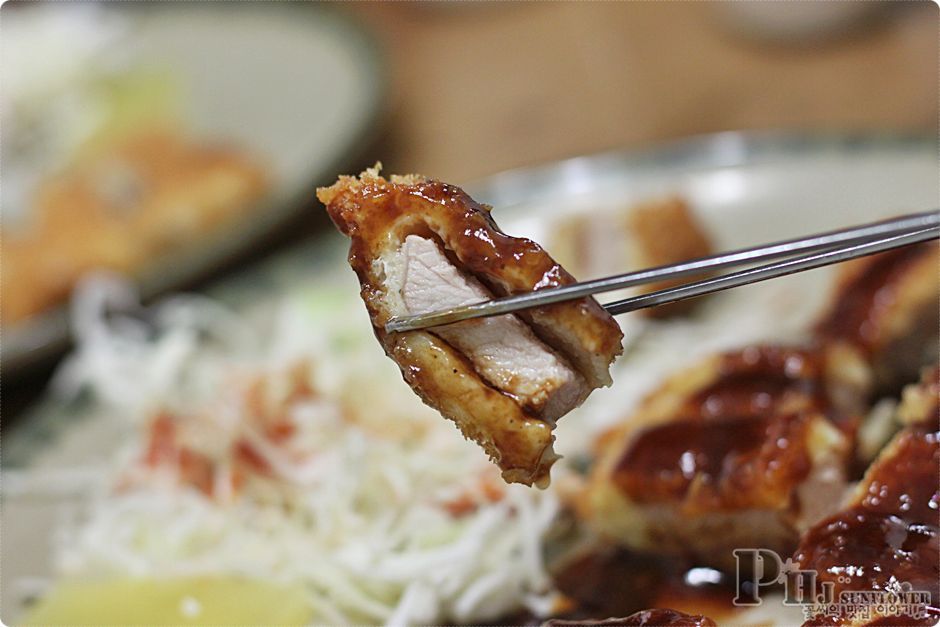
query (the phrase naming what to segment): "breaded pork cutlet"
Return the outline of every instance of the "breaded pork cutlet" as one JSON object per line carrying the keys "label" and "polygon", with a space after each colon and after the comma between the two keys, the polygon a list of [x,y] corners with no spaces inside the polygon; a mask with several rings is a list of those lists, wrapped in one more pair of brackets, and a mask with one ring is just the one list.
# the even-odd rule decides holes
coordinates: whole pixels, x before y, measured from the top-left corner
{"label": "breaded pork cutlet", "polygon": [[30,223],[22,232],[4,228],[2,259],[4,274],[0,307],[4,325],[16,323],[64,301],[82,276],[99,268],[135,275],[161,255],[173,254],[239,219],[253,209],[269,188],[270,178],[261,162],[239,149],[192,140],[176,131],[155,128],[133,133],[84,156],[64,171],[49,178],[38,187]]}
{"label": "breaded pork cutlet", "polygon": [[376,335],[388,355],[398,364],[405,380],[425,402],[456,423],[465,436],[479,443],[501,469],[506,482],[547,485],[549,469],[555,460],[552,430],[556,420],[581,403],[593,389],[610,384],[609,366],[621,351],[622,334],[616,322],[591,297],[528,310],[519,314],[472,320],[423,331],[387,333],[384,326],[390,317],[421,313],[571,283],[575,279],[531,240],[511,237],[499,231],[488,210],[455,186],[414,175],[384,178],[371,169],[358,177],[342,177],[332,186],[317,191],[338,229],[352,239],[348,260],[359,278],[361,290]]}
{"label": "breaded pork cutlet", "polygon": [[873,376],[873,393],[896,393],[904,383],[915,380],[921,367],[936,363],[940,314],[940,248],[935,241],[902,248],[842,264],[829,306],[817,324],[816,334],[832,355],[839,357],[845,371],[868,368]]}
{"label": "breaded pork cutlet", "polygon": [[585,501],[579,504],[590,525],[611,541],[635,550],[687,556],[699,563],[725,568],[734,564],[733,548],[757,546],[788,552],[796,545],[800,531],[835,509],[846,487],[846,471],[855,423],[854,408],[841,406],[834,399],[848,394],[832,394],[822,359],[815,352],[771,346],[756,346],[711,357],[674,375],[647,398],[638,410],[604,438],[599,460],[593,471]]}
{"label": "breaded pork cutlet", "polygon": [[[714,252],[712,244],[687,203],[680,197],[673,196],[632,206],[626,217],[627,226],[632,234],[633,247],[628,251],[632,259],[630,266],[640,269],[672,264],[707,256]],[[644,310],[647,315],[660,318],[688,312],[696,303],[697,299],[690,299]],[[652,283],[643,287],[639,293],[647,293],[678,286],[685,283],[686,279],[674,279]]]}
{"label": "breaded pork cutlet", "polygon": [[[940,621],[940,438],[937,421],[936,368],[927,371],[922,382],[906,389],[899,413],[900,420],[907,424],[882,451],[853,492],[842,510],[815,525],[804,534],[793,558],[800,568],[817,570],[819,584],[832,585],[835,602],[839,602],[841,593],[871,591],[889,593],[918,592],[930,600],[908,598],[908,603],[897,597],[895,604],[873,601],[860,612],[852,612],[851,603],[838,612],[816,615],[806,625],[933,625]],[[897,611],[905,605],[907,613]]]}
{"label": "breaded pork cutlet", "polygon": [[[587,211],[564,217],[555,223],[552,233],[552,249],[558,257],[582,279],[589,279],[676,263],[707,256],[714,252],[712,242],[687,202],[679,196],[668,196],[624,207],[614,211]],[[661,318],[689,312],[700,299],[690,299],[640,311],[647,316]],[[677,279],[651,283],[643,286],[624,290],[623,296],[641,294],[677,286],[686,280]]]}

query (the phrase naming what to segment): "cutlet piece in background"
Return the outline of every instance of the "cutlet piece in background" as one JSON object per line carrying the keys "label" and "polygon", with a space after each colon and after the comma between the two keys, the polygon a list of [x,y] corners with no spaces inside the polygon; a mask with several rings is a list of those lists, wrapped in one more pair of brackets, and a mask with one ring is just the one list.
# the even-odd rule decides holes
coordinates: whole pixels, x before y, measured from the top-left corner
{"label": "cutlet piece in background", "polygon": [[[675,196],[652,201],[632,206],[626,215],[626,223],[632,235],[633,246],[628,249],[632,258],[631,267],[640,269],[672,264],[707,256],[714,252],[711,242],[697,221],[687,203],[680,197]],[[688,312],[696,301],[692,299],[643,310],[651,317],[661,318]],[[688,279],[681,278],[648,284],[641,287],[639,293],[648,293],[684,284]]]}
{"label": "cutlet piece in background", "polygon": [[859,615],[819,616],[807,621],[806,625],[934,625],[940,617],[940,487],[937,482],[940,465],[940,434],[935,419],[903,428],[882,451],[853,492],[843,510],[819,522],[805,533],[793,557],[801,569],[814,569],[818,574],[818,582],[832,584],[836,601],[842,591],[864,591],[903,592],[902,584],[910,584],[909,590],[927,592],[930,598],[927,609],[928,616],[879,614],[878,608],[892,605],[873,603],[868,607],[871,615]]}
{"label": "cutlet piece in background", "polygon": [[733,569],[732,548],[758,545],[787,553],[793,550],[801,531],[833,510],[845,491],[852,439],[857,420],[853,407],[838,407],[830,393],[823,360],[814,352],[771,346],[759,346],[714,356],[671,377],[613,432],[602,438],[598,462],[593,471],[585,498],[576,505],[591,527],[611,541],[635,550],[687,556],[703,564]]}
{"label": "cutlet piece in background", "polygon": [[896,416],[900,424],[907,425],[914,425],[919,424],[937,427],[940,422],[940,366],[934,365],[923,369],[919,383],[910,384],[903,389],[900,403],[897,409]]}
{"label": "cutlet piece in background", "polygon": [[[602,210],[585,212],[560,218],[554,227],[551,249],[561,261],[582,279],[591,279],[704,257],[714,252],[711,242],[686,202],[676,195],[613,210]],[[643,310],[644,315],[660,318],[689,312],[696,300],[688,300]],[[636,295],[676,286],[684,283],[681,278],[624,290],[622,296]]]}
{"label": "cutlet piece in background", "polygon": [[342,177],[332,186],[317,191],[338,229],[352,239],[348,260],[359,278],[361,290],[376,335],[388,355],[399,365],[404,379],[426,403],[456,423],[465,436],[479,443],[501,469],[506,482],[547,485],[549,469],[557,457],[552,449],[554,421],[581,403],[593,389],[610,384],[609,366],[621,351],[622,333],[614,320],[591,298],[531,309],[517,314],[472,320],[427,330],[387,334],[384,324],[393,316],[423,313],[492,298],[574,283],[574,278],[531,240],[509,237],[499,230],[486,207],[480,205],[455,186],[413,175],[385,179],[373,168],[356,177]]}
{"label": "cutlet piece in background", "polygon": [[831,299],[831,303],[816,325],[816,335],[844,365],[845,370],[851,370],[855,362],[873,373],[873,392],[896,393],[903,384],[916,379],[922,366],[936,363],[940,314],[940,249],[936,242],[927,242],[840,264],[840,272]]}
{"label": "cutlet piece in background", "polygon": [[42,183],[37,193],[34,222],[23,227],[22,232],[4,231],[2,299],[3,325],[17,322],[63,301],[82,275],[97,268],[135,274],[155,257],[180,249],[251,209],[268,188],[267,174],[255,159],[237,150],[194,141],[173,130],[155,129],[125,137],[80,159],[71,169]]}

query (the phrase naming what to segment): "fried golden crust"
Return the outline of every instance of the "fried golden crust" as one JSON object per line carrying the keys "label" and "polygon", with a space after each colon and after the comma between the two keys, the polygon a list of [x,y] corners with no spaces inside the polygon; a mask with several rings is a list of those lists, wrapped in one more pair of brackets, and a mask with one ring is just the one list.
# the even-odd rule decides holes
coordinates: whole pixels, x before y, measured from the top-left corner
{"label": "fried golden crust", "polygon": [[630,548],[687,554],[720,566],[728,566],[732,548],[753,543],[787,551],[795,545],[800,530],[831,510],[831,503],[841,496],[854,419],[833,407],[823,379],[824,363],[814,352],[771,346],[758,346],[710,357],[670,378],[605,442],[581,507],[595,529]]}
{"label": "fried golden crust", "polygon": [[938,427],[940,423],[940,366],[934,365],[923,370],[920,381],[905,387],[902,393],[902,400],[898,407],[896,416],[899,422],[904,425],[919,425]]}
{"label": "fried golden crust", "polygon": [[[632,251],[634,259],[633,267],[646,268],[671,264],[707,256],[713,252],[712,245],[687,203],[680,197],[674,196],[639,204],[631,208],[626,217],[627,228],[632,232],[636,250]],[[697,301],[693,299],[644,310],[651,317],[663,318],[687,312]],[[639,293],[647,293],[678,286],[684,283],[685,278],[652,283],[643,287]]]}
{"label": "fried golden crust", "polygon": [[509,397],[486,385],[465,358],[432,334],[424,332],[387,334],[376,328],[376,334],[387,354],[399,365],[404,379],[418,394],[424,402],[455,422],[465,437],[479,443],[494,462],[499,466],[505,481],[528,484],[543,482],[557,457],[552,448],[554,437],[548,424],[525,414],[521,407]]}
{"label": "fried golden crust", "polygon": [[940,612],[940,504],[938,473],[940,467],[940,433],[935,425],[929,426],[921,422],[904,428],[880,453],[852,494],[844,509],[812,526],[803,536],[793,558],[801,569],[814,569],[818,574],[818,581],[832,585],[836,600],[842,591],[880,590],[898,592],[902,584],[910,584],[912,590],[929,592],[932,616],[920,617],[879,613],[877,604],[871,608],[872,615],[853,615],[845,610],[839,615],[814,617],[804,625],[833,625],[856,626],[881,624],[934,625]]}
{"label": "fried golden crust", "polygon": [[173,130],[153,128],[120,139],[100,151],[85,156],[67,170],[43,182],[36,195],[33,227],[23,234],[4,230],[2,315],[4,324],[16,323],[65,300],[82,275],[98,268],[130,273],[140,272],[154,257],[176,251],[250,211],[271,184],[266,170],[252,157],[236,149],[195,142]]}
{"label": "fried golden crust", "polygon": [[[391,315],[384,271],[378,260],[397,250],[408,235],[418,235],[438,241],[462,268],[499,296],[568,284],[575,280],[533,241],[505,236],[494,223],[487,208],[478,204],[458,187],[412,175],[386,179],[369,170],[358,178],[342,176],[335,185],[317,191],[338,229],[351,238],[349,262],[359,278],[362,297],[369,312],[375,333],[387,354],[398,364],[403,376],[425,402],[456,423],[465,436],[479,443],[500,467],[507,482],[546,483],[549,468],[556,458],[551,446],[553,439],[550,425],[530,415],[512,398],[487,385],[465,357],[430,332],[385,333],[385,324]],[[592,298],[527,311],[520,315],[546,343],[567,359],[592,387],[610,384],[609,365],[621,351],[622,334],[614,321]]]}
{"label": "fried golden crust", "polygon": [[880,391],[894,393],[903,384],[915,378],[920,368],[935,361],[940,314],[937,304],[940,299],[940,247],[934,242],[926,242],[846,263],[842,267],[828,308],[817,323],[816,334],[832,350],[857,354],[856,359],[869,363]]}
{"label": "fried golden crust", "polygon": [[[408,234],[432,235],[454,254],[464,268],[501,296],[572,284],[576,280],[531,240],[507,236],[499,230],[486,207],[475,202],[462,190],[452,185],[412,175],[387,180],[368,170],[358,178],[342,177],[331,187],[318,189],[318,198],[325,204],[336,226],[352,239],[348,260],[363,284],[362,296],[375,314],[373,324],[383,327],[389,316],[380,302],[385,297],[383,288],[370,281],[371,262],[398,245]],[[533,309],[519,314],[551,345],[571,361],[592,387],[610,384],[609,365],[622,351],[622,331],[596,301],[586,298]]]}

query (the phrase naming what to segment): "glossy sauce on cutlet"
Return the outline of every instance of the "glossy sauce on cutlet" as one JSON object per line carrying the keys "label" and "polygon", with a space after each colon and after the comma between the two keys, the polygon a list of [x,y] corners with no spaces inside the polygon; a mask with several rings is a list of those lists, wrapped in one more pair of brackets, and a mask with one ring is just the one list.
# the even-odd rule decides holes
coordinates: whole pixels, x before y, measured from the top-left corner
{"label": "glossy sauce on cutlet", "polygon": [[[369,307],[377,334],[381,335],[387,318],[381,305],[384,288],[371,282],[371,263],[385,252],[389,241],[402,240],[409,234],[425,235],[432,229],[446,254],[456,257],[462,269],[479,280],[497,296],[520,293],[570,284],[576,280],[532,240],[507,236],[497,227],[487,207],[476,202],[460,188],[435,180],[419,179],[397,182],[372,177],[360,183],[353,189],[342,189],[328,198],[328,210],[338,228],[352,239],[348,258],[362,285],[362,296]],[[577,321],[591,335],[597,355],[620,354],[622,334],[612,319],[592,298],[584,299],[542,307],[537,310]],[[519,316],[532,325],[533,312],[521,312]],[[533,325],[533,330],[545,342],[541,329]],[[367,205],[367,219],[360,215]],[[549,346],[559,349],[552,341],[545,341]],[[566,357],[572,357],[559,350]]]}
{"label": "glossy sauce on cutlet", "polygon": [[[699,417],[672,422],[651,428],[639,434],[616,467],[613,477],[619,488],[638,502],[668,501],[686,496],[694,483],[698,502],[702,505],[734,505],[745,494],[751,501],[757,495],[783,498],[794,484],[803,479],[809,472],[810,464],[805,445],[806,417],[802,413],[771,416],[724,417],[719,420],[704,420]],[[755,487],[762,488],[755,493],[749,492]]]}
{"label": "glossy sauce on cutlet", "polygon": [[715,381],[688,397],[672,421],[651,427],[638,434],[621,458],[613,473],[614,482],[637,502],[652,502],[684,497],[695,480],[701,490],[701,497],[731,505],[737,492],[745,487],[763,486],[761,493],[769,497],[780,496],[809,472],[810,466],[804,445],[806,418],[792,413],[780,415],[781,405],[787,403],[824,411],[829,407],[820,378],[819,357],[812,352],[773,346],[756,346],[722,355]]}
{"label": "glossy sauce on cutlet", "polygon": [[859,273],[838,290],[834,305],[827,315],[817,326],[816,332],[823,338],[848,340],[872,351],[878,344],[883,331],[881,318],[886,308],[892,305],[896,297],[896,283],[914,263],[929,252],[935,244],[931,242],[923,244],[905,247],[873,256]]}
{"label": "glossy sauce on cutlet", "polygon": [[866,477],[870,486],[860,505],[871,511],[897,514],[912,522],[940,525],[940,433],[919,426],[910,428],[900,435],[890,463],[874,465]]}
{"label": "glossy sauce on cutlet", "polygon": [[934,608],[940,601],[940,531],[935,524],[913,523],[895,515],[870,511],[861,505],[839,513],[814,526],[804,535],[793,559],[804,569],[816,569],[819,581],[834,582],[836,599],[841,591],[884,590],[891,585],[902,582],[911,584],[912,590],[930,592]]}
{"label": "glossy sauce on cutlet", "polygon": [[[884,590],[901,583],[911,583],[912,590],[930,592],[934,617],[921,622],[912,619],[905,623],[894,616],[895,624],[932,625],[940,618],[940,486],[940,433],[923,425],[906,428],[889,447],[883,458],[876,461],[864,479],[870,485],[858,504],[815,525],[805,533],[793,558],[803,568],[818,570],[820,581],[834,582],[836,597],[843,590]],[[827,617],[817,617],[806,625],[842,624]]]}
{"label": "glossy sauce on cutlet", "polygon": [[821,380],[820,357],[812,352],[773,346],[753,346],[740,351],[722,355],[716,380],[689,398],[683,412],[708,417],[763,415],[772,411],[784,401],[798,396],[822,411],[830,407]]}
{"label": "glossy sauce on cutlet", "polygon": [[[459,246],[453,246],[445,239],[447,250],[455,252],[464,268],[484,281],[501,296],[507,293],[498,282],[493,284],[485,280],[496,270],[504,270],[508,263],[515,267],[524,266],[523,273],[534,278],[529,289],[553,287],[575,281],[572,277],[533,242],[524,238],[513,238],[502,233],[492,219],[487,208],[476,202],[459,188],[439,181],[424,181],[413,185],[388,184],[370,187],[366,195],[377,201],[371,209],[368,221],[359,225],[358,235],[366,242],[378,242],[404,214],[420,215],[425,202],[459,209],[452,213],[448,212],[445,217],[452,227],[447,234],[459,236]],[[369,264],[376,255],[358,250],[357,257],[364,252]],[[421,228],[420,220],[416,220],[415,227]],[[410,232],[398,234],[402,239]]]}
{"label": "glossy sauce on cutlet", "polygon": [[719,619],[733,611],[734,579],[709,569],[708,583],[692,583],[690,564],[682,560],[635,553],[625,549],[613,548],[598,548],[569,561],[553,573],[554,584],[570,604],[567,610],[558,614],[559,619],[580,620],[602,617],[626,616],[651,607],[667,607],[686,612],[702,613]]}

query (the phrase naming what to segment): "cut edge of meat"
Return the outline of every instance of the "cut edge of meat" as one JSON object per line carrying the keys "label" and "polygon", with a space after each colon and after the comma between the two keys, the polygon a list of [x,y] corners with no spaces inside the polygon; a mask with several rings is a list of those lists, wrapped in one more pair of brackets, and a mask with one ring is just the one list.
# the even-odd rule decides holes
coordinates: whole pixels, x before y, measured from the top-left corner
{"label": "cut edge of meat", "polygon": [[[357,176],[341,176],[332,186],[318,189],[317,194],[339,230],[355,240],[350,252],[350,263],[355,268],[365,261],[372,262],[410,234],[432,235],[439,240],[444,252],[457,258],[464,272],[480,281],[497,297],[570,284],[576,280],[555,262],[539,245],[525,238],[511,237],[499,230],[489,214],[489,207],[477,203],[459,188],[418,175],[391,176],[387,179],[379,175],[381,163]],[[611,385],[610,366],[623,351],[621,330],[611,316],[591,297],[523,311],[518,314],[545,344],[566,358],[593,389]],[[361,225],[360,202],[364,198],[382,205],[382,211],[394,215],[386,220],[393,224],[381,237]],[[381,240],[381,250],[376,250],[376,242],[356,247],[356,238]],[[452,228],[455,221],[470,221],[474,228]],[[383,324],[387,320],[380,315],[373,319],[373,324]],[[365,278],[359,269],[360,282]]]}
{"label": "cut edge of meat", "polygon": [[[516,316],[506,315],[443,326],[427,330],[467,357],[480,377],[497,390],[515,400],[534,416],[554,426],[555,421],[582,403],[591,391],[581,374],[571,367],[567,360],[539,338],[526,323]],[[410,315],[480,301],[491,297],[490,291],[471,276],[467,276],[449,260],[436,241],[416,235],[407,235],[401,247],[382,256],[376,261],[385,277],[386,298],[393,315]],[[426,282],[440,277],[441,289],[436,291],[441,297],[433,304],[415,295],[415,289],[422,289],[421,296],[427,294]],[[426,272],[413,260],[416,255],[423,255],[422,260],[439,265],[436,273]],[[491,341],[494,336],[505,335],[506,342]],[[452,288],[449,297],[445,293],[448,285]]]}

